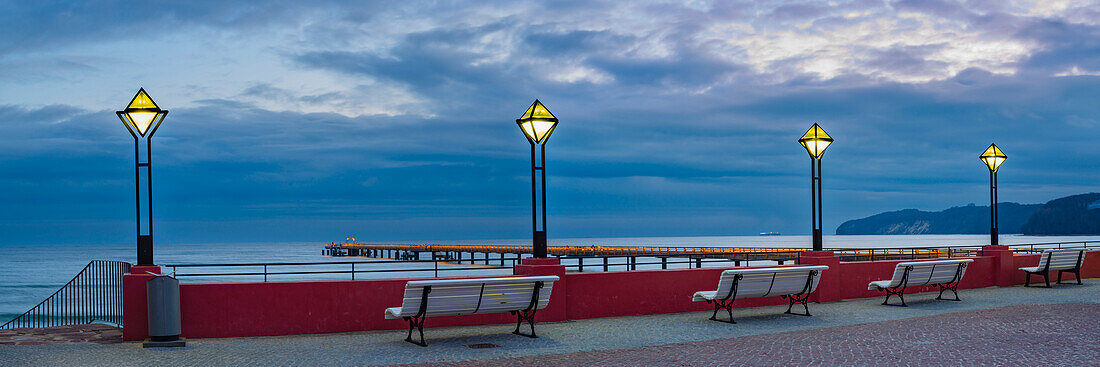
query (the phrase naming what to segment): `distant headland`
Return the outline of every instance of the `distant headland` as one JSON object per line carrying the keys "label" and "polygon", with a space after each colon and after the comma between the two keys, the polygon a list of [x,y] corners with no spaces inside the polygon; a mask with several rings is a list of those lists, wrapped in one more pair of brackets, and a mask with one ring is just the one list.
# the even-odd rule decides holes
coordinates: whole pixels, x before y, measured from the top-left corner
{"label": "distant headland", "polygon": [[[998,203],[1000,233],[1007,234],[1042,235],[1100,235],[1100,193],[1087,193],[1055,199],[1043,204],[1022,204],[1010,202]],[[951,208],[937,212],[932,212],[910,209],[881,213],[864,218],[846,221],[836,228],[836,234],[841,235],[933,234],[982,234],[989,233],[989,206],[970,205]]]}

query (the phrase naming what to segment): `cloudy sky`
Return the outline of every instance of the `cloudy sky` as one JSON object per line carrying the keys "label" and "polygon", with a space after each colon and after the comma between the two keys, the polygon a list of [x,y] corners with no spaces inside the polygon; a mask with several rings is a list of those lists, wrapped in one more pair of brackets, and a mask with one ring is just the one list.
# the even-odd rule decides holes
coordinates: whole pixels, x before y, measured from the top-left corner
{"label": "cloudy sky", "polygon": [[114,114],[142,87],[170,113],[154,139],[156,238],[161,243],[241,241],[332,241],[351,234],[369,240],[515,238],[529,237],[529,146],[513,121],[538,97],[562,120],[548,145],[550,237],[745,235],[766,231],[809,233],[809,157],[796,140],[815,121],[837,139],[823,160],[826,233],[848,219],[904,208],[935,210],[970,203],[987,204],[987,171],[976,157],[994,140],[1010,157],[1001,170],[1002,200],[1035,203],[1100,188],[1100,3],[1074,0],[854,1],[493,2],[234,1],[128,2],[98,1],[0,2],[0,243],[125,243],[133,240],[133,141]]}

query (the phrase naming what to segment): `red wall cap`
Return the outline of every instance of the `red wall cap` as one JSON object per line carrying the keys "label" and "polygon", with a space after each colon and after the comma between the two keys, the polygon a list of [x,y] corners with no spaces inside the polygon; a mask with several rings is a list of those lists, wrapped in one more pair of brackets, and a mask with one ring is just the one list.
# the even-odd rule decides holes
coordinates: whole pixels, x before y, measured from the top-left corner
{"label": "red wall cap", "polygon": [[559,259],[555,258],[526,258],[522,260],[522,265],[560,265]]}
{"label": "red wall cap", "polygon": [[835,257],[833,251],[804,251],[800,253],[800,257]]}

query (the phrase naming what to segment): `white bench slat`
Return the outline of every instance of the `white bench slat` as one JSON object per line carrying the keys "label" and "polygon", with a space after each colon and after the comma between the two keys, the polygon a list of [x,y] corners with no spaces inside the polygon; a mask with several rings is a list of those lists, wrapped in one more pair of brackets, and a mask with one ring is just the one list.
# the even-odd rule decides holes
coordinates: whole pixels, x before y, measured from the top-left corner
{"label": "white bench slat", "polygon": [[[826,265],[802,266],[743,269],[733,269],[724,271],[720,277],[717,291],[705,291],[697,292],[693,297],[693,301],[703,301],[723,298],[729,295],[737,275],[741,275],[743,279],[737,280],[737,289],[733,299],[737,299],[779,296],[797,294],[805,290],[807,281],[811,271],[823,271],[829,269]],[[820,279],[820,275],[815,277],[807,293],[812,292],[816,289]]]}
{"label": "white bench slat", "polygon": [[1082,252],[1087,251],[1084,249],[1047,249],[1041,254],[1039,264],[1033,268],[1019,268],[1022,270],[1026,269],[1033,272],[1043,270],[1049,262],[1050,265],[1049,270],[1062,270],[1073,269],[1077,267],[1079,258],[1083,256]]}
{"label": "white bench slat", "polygon": [[1057,284],[1061,284],[1061,279],[1064,273],[1070,273],[1076,276],[1077,284],[1082,284],[1080,271],[1084,260],[1087,249],[1082,248],[1080,249],[1045,249],[1040,256],[1038,265],[1034,267],[1022,267],[1018,269],[1024,271],[1028,274],[1024,286],[1030,286],[1031,275],[1038,275],[1043,277],[1047,287],[1050,287],[1050,277],[1052,272],[1058,272]]}
{"label": "white bench slat", "polygon": [[407,282],[401,307],[388,308],[385,313],[387,319],[415,316],[420,310],[424,287],[431,286],[424,316],[460,315],[478,313],[492,313],[523,310],[530,306],[536,282],[543,282],[543,286],[539,291],[539,298],[536,302],[536,310],[547,307],[554,282],[558,280],[557,276],[526,277],[431,280]]}
{"label": "white bench slat", "polygon": [[[905,278],[907,287],[945,283],[954,280],[960,264],[971,263],[973,259],[953,259],[949,260],[942,260],[907,262],[902,262],[897,264],[891,278],[887,280],[875,281],[869,283],[868,290],[873,290],[887,288],[895,288],[903,286],[902,281]],[[966,271],[964,267],[958,275],[958,280],[961,280]],[[906,267],[912,267],[907,278],[905,276]]]}

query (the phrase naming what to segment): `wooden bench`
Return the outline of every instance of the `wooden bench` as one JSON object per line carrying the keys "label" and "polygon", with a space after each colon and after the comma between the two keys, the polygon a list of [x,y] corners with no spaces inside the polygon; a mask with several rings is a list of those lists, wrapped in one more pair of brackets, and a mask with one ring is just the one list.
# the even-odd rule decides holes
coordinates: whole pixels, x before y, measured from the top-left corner
{"label": "wooden bench", "polygon": [[[499,313],[508,312],[517,316],[517,324],[514,334],[535,338],[534,323],[535,311],[547,307],[552,291],[553,283],[560,279],[556,276],[533,276],[531,277],[512,277],[410,281],[406,283],[402,305],[384,310],[386,319],[404,319],[410,323],[406,341],[422,346],[427,346],[423,335],[424,319],[429,316],[442,316]],[[530,325],[531,334],[520,333],[520,327],[525,320]],[[417,342],[411,338],[414,326],[419,332],[421,341]]]}
{"label": "wooden bench", "polygon": [[1063,273],[1068,272],[1075,274],[1078,286],[1082,284],[1081,279],[1080,270],[1086,251],[1085,249],[1045,249],[1041,255],[1039,263],[1036,267],[1023,267],[1018,269],[1026,272],[1027,276],[1025,283],[1025,287],[1030,287],[1030,278],[1034,274],[1043,276],[1047,288],[1051,287],[1049,280],[1049,271],[1059,271],[1056,284],[1061,284]]}
{"label": "wooden bench", "polygon": [[[941,300],[960,301],[957,291],[958,284],[964,276],[967,264],[973,261],[972,259],[954,259],[950,260],[941,260],[910,262],[903,262],[896,265],[892,278],[887,280],[869,282],[868,290],[882,290],[886,292],[886,298],[882,305],[889,305],[888,300],[895,295],[901,300],[901,304],[896,306],[908,307],[903,297],[903,293],[907,287],[927,285],[935,285],[939,287],[939,294],[936,299]],[[950,290],[955,294],[955,299],[942,299],[943,292]]]}
{"label": "wooden bench", "polygon": [[[736,323],[732,316],[732,303],[737,299],[779,296],[789,299],[789,307],[785,313],[806,316],[811,316],[807,307],[808,295],[816,289],[820,279],[820,272],[829,269],[824,264],[815,266],[802,266],[724,270],[720,277],[717,290],[696,292],[693,296],[693,301],[704,301],[714,305],[714,312],[709,320]],[[792,313],[791,309],[795,303],[800,303],[804,306],[805,314]],[[729,314],[729,320],[717,320],[717,312],[723,309]]]}

